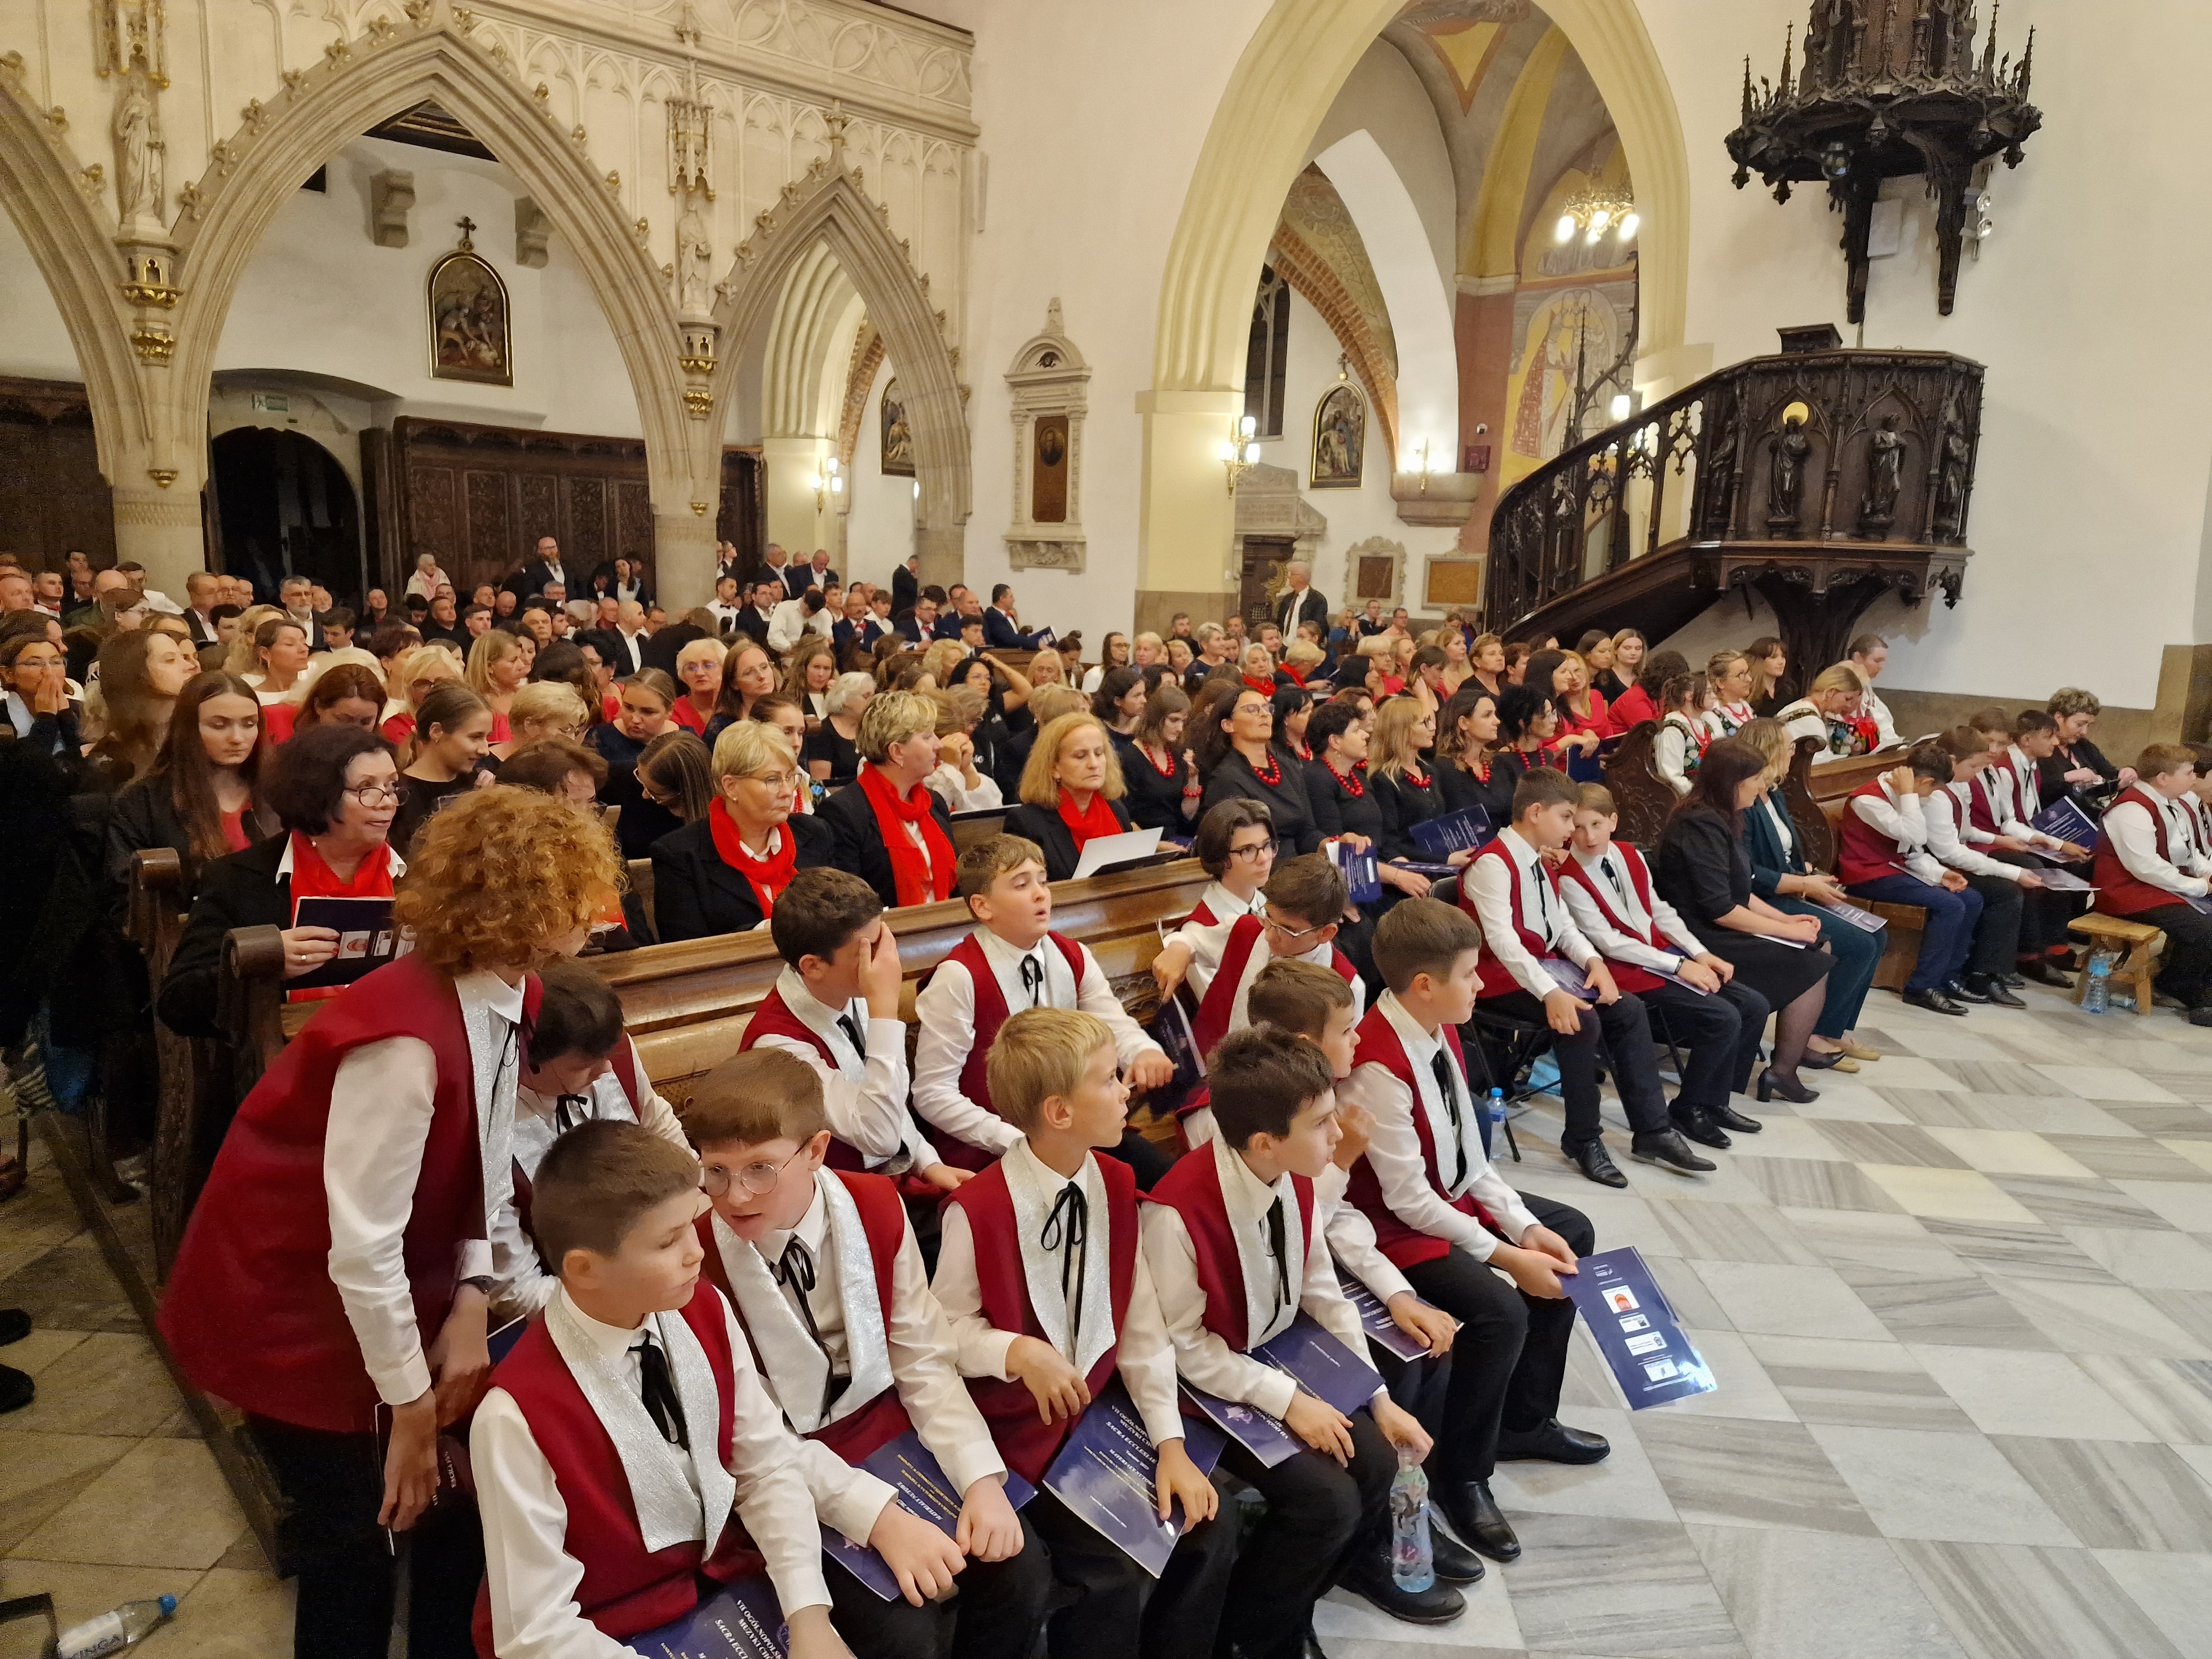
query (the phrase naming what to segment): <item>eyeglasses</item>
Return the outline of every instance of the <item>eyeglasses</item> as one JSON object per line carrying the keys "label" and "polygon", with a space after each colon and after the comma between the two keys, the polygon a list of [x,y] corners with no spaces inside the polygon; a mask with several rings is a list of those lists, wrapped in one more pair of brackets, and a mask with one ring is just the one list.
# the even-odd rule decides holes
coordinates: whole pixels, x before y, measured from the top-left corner
{"label": "eyeglasses", "polygon": [[1300,941],[1313,938],[1330,924],[1301,928],[1293,928],[1277,920],[1271,905],[1265,912],[1264,919],[1267,927],[1289,940]]}
{"label": "eyeglasses", "polygon": [[404,803],[409,792],[404,784],[395,781],[390,784],[365,783],[343,788],[340,793],[366,809],[373,809],[388,802],[396,805]]}
{"label": "eyeglasses", "polygon": [[799,780],[797,774],[781,772],[765,772],[746,775],[750,781],[763,784],[773,792],[778,792],[794,787]]}
{"label": "eyeglasses", "polygon": [[806,1150],[804,1146],[780,1164],[755,1163],[733,1171],[717,1164],[702,1164],[700,1182],[701,1189],[710,1197],[721,1197],[729,1192],[732,1181],[754,1195],[765,1195],[775,1189],[784,1170]]}
{"label": "eyeglasses", "polygon": [[1255,863],[1273,852],[1274,843],[1271,839],[1253,844],[1232,847],[1229,852],[1229,857]]}

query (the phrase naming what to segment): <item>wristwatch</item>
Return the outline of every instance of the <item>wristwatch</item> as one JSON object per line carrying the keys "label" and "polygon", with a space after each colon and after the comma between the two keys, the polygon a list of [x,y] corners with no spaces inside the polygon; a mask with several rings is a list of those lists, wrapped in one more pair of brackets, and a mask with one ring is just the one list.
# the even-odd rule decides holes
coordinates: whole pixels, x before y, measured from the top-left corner
{"label": "wristwatch", "polygon": [[489,1300],[495,1284],[495,1279],[489,1275],[476,1275],[459,1280],[459,1285],[475,1288]]}

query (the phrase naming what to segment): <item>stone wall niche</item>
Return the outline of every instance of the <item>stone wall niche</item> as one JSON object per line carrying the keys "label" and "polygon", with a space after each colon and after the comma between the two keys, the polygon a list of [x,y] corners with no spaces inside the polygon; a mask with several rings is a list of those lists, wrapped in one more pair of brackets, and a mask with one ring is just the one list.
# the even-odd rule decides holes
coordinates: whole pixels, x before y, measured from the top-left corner
{"label": "stone wall niche", "polygon": [[1091,368],[1065,334],[1060,301],[1050,301],[1044,331],[1022,345],[1006,376],[1011,392],[1014,449],[1012,519],[1006,538],[1010,566],[1016,570],[1040,568],[1084,571],[1087,547],[1080,513],[1084,424]]}

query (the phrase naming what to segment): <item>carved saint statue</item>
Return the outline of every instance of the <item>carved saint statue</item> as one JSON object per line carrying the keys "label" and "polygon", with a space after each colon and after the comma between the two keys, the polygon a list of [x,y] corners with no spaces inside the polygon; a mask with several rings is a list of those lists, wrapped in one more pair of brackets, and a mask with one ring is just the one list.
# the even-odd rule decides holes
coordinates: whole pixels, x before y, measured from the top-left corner
{"label": "carved saint statue", "polygon": [[1940,470],[1936,490],[1936,507],[1933,529],[1937,535],[1956,537],[1961,530],[1971,447],[1965,434],[1954,427],[1946,428],[1942,441]]}
{"label": "carved saint statue", "polygon": [[1798,526],[1804,469],[1811,447],[1802,416],[1792,416],[1785,420],[1782,432],[1777,436],[1770,486],[1769,528],[1790,529]]}
{"label": "carved saint statue", "polygon": [[1867,477],[1860,515],[1862,530],[1885,533],[1893,521],[1900,490],[1904,443],[1894,416],[1884,416],[1875,432],[1870,434]]}
{"label": "carved saint statue", "polygon": [[711,228],[702,206],[703,192],[693,188],[684,192],[684,205],[677,225],[677,265],[679,311],[688,314],[706,314],[711,310],[713,285]]}
{"label": "carved saint statue", "polygon": [[153,94],[145,76],[134,71],[123,77],[111,128],[115,155],[118,222],[126,228],[143,219],[161,222],[163,190],[161,156],[164,147],[160,137]]}

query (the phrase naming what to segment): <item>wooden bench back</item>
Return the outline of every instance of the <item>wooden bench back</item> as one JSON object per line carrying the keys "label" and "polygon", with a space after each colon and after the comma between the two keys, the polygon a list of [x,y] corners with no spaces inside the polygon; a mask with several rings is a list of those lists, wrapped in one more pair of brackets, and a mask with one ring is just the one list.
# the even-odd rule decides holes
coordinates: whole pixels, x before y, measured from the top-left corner
{"label": "wooden bench back", "polygon": [[1618,838],[1656,850],[1667,820],[1678,799],[1674,788],[1656,773],[1653,760],[1659,721],[1645,720],[1631,728],[1605,763],[1605,778],[1619,813]]}

